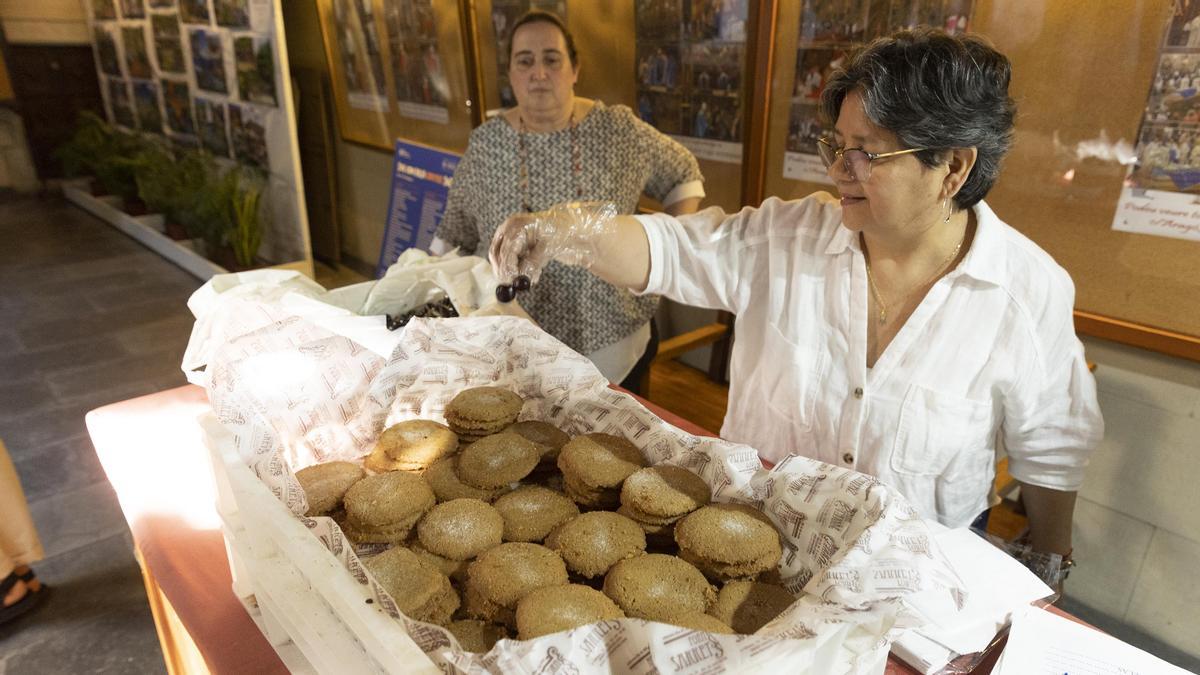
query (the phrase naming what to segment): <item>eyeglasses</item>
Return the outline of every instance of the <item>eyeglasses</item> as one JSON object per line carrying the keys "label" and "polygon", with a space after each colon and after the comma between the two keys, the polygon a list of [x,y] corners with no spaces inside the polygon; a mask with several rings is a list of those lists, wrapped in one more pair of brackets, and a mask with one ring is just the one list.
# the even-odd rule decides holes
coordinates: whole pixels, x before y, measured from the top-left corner
{"label": "eyeglasses", "polygon": [[826,168],[830,168],[838,158],[842,159],[844,168],[854,181],[865,182],[869,179],[873,162],[879,159],[918,152],[927,148],[913,148],[883,153],[872,153],[859,148],[837,148],[828,138],[819,138],[817,144],[819,154]]}

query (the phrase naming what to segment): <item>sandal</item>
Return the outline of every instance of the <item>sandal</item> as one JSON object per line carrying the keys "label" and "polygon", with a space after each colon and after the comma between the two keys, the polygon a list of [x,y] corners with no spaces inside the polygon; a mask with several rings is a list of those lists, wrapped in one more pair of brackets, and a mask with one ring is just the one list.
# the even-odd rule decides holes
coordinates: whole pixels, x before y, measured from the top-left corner
{"label": "sandal", "polygon": [[[0,624],[5,624],[23,615],[38,606],[47,594],[47,588],[43,585],[41,589],[35,591],[29,588],[24,596],[10,606],[0,607]],[[0,583],[0,598],[6,596],[18,582],[31,580],[34,576],[32,570],[22,575],[11,573]]]}

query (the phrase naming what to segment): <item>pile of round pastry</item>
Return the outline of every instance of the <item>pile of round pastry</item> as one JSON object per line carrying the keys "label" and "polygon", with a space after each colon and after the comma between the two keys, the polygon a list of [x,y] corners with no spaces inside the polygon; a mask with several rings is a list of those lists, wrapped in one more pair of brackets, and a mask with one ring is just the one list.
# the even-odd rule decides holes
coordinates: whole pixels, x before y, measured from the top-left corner
{"label": "pile of round pastry", "polygon": [[647,466],[641,451],[626,439],[602,433],[571,436],[539,420],[517,422],[524,401],[502,388],[484,387],[461,391],[445,408],[447,424],[415,419],[387,428],[363,463],[370,475],[354,462],[333,462],[311,466],[296,473],[308,496],[309,515],[331,515],[353,542],[396,544],[363,562],[407,617],[446,626],[469,651],[487,651],[502,637],[529,639],[606,619],[637,617],[717,633],[753,633],[789,606],[795,598],[778,583],[777,568],[782,552],[778,531],[762,513],[748,506],[710,503],[710,488],[701,478],[684,468],[668,465]]}

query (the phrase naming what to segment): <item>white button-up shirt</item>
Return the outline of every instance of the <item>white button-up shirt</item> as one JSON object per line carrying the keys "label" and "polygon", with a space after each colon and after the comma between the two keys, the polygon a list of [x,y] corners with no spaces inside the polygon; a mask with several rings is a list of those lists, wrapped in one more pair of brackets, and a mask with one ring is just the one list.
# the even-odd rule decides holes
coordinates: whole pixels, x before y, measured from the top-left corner
{"label": "white button-up shirt", "polygon": [[868,291],[864,257],[857,236],[842,225],[841,205],[825,192],[797,201],[766,200],[759,208],[728,215],[714,208],[677,219],[665,214],[639,216],[650,242],[651,268],[647,293],[661,294],[686,304],[729,311],[736,315],[729,404],[721,436],[753,447],[774,463],[793,453],[871,474],[901,491],[921,514],[952,527],[968,525],[989,503],[998,447],[1007,451],[1011,475],[1029,484],[1070,491],[1079,489],[1088,457],[1104,433],[1093,381],[1073,327],[1074,287],[1067,273],[1034,243],[1001,221],[984,202],[973,207],[979,226],[963,261],[935,284],[871,369],[866,366]]}

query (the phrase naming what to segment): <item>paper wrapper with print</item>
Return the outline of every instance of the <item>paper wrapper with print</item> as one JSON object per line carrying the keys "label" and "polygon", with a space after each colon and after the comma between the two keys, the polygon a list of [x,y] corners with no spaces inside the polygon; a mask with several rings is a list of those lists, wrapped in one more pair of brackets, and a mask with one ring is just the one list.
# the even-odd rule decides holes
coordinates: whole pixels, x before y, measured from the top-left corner
{"label": "paper wrapper with print", "polygon": [[[206,348],[209,397],[220,421],[234,433],[240,455],[281,500],[315,533],[360,583],[368,584],[378,603],[442,670],[449,672],[562,672],[706,673],[775,666],[794,672],[882,672],[888,644],[901,628],[923,623],[904,601],[915,594],[952,608],[959,596],[958,581],[934,547],[926,527],[901,497],[865,475],[795,457],[767,472],[751,447],[686,433],[660,420],[632,397],[612,390],[590,363],[526,320],[509,317],[415,320],[401,331],[387,359],[346,334],[267,302],[254,307],[257,328]],[[329,518],[301,518],[307,506],[293,471],[321,461],[361,459],[385,426],[414,417],[443,421],[445,404],[461,389],[484,385],[508,387],[527,399],[522,418],[548,421],[573,434],[598,431],[627,437],[651,460],[689,467],[712,486],[715,501],[738,501],[760,507],[778,526],[786,541],[780,576],[799,599],[788,611],[751,636],[714,635],[636,619],[605,622],[525,642],[502,641],[486,655],[463,652],[445,629],[407,619],[365,573],[358,557],[381,549],[354,548]]]}

